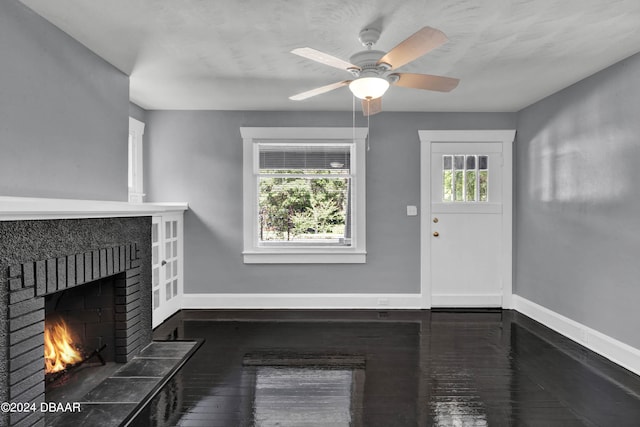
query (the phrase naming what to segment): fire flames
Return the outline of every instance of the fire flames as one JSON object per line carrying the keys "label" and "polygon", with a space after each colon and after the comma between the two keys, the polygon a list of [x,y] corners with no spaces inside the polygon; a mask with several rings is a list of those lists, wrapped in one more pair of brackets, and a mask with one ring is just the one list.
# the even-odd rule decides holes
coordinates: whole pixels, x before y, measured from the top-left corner
{"label": "fire flames", "polygon": [[82,354],[74,347],[72,336],[66,323],[62,318],[50,321],[48,318],[45,325],[44,340],[45,371],[47,374],[58,372],[65,369],[68,366],[82,361]]}

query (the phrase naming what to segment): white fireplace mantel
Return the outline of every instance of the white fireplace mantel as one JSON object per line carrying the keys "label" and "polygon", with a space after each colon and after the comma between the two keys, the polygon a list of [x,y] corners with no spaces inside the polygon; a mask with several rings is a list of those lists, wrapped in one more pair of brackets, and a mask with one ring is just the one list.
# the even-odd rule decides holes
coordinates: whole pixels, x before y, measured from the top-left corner
{"label": "white fireplace mantel", "polygon": [[188,203],[184,202],[170,203],[135,203],[112,201],[65,199],[13,197],[0,197],[0,221],[60,219],[120,217],[143,216],[149,216],[172,212],[178,212],[188,210]]}

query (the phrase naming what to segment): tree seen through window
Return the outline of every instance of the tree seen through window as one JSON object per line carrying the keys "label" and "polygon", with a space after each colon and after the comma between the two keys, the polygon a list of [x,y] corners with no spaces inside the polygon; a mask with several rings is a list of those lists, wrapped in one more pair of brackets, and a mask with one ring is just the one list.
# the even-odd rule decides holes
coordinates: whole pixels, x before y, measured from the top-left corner
{"label": "tree seen through window", "polygon": [[322,170],[292,170],[284,172],[292,177],[261,177],[259,184],[259,235],[261,241],[291,241],[328,240],[333,241],[347,238],[347,229],[349,176],[339,177]]}

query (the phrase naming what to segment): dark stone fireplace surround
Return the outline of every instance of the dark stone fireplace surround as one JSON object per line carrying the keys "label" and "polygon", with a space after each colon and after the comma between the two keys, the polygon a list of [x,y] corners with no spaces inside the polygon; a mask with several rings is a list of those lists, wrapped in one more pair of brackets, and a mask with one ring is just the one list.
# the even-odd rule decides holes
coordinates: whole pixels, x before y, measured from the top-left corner
{"label": "dark stone fireplace surround", "polygon": [[[45,401],[44,372],[44,338],[45,296],[113,275],[115,298],[115,362],[128,362],[151,341],[150,249],[151,217],[127,217],[120,218],[64,219],[56,220],[0,221],[0,323],[0,402],[29,402],[39,404]],[[24,414],[0,414],[0,425],[38,424],[42,417],[40,413]]]}

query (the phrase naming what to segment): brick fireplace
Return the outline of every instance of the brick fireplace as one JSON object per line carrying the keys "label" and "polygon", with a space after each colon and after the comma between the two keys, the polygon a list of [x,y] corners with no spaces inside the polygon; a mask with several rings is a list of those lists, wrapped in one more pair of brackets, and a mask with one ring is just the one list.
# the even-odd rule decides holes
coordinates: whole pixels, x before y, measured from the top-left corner
{"label": "brick fireplace", "polygon": [[[151,341],[150,249],[151,216],[134,217],[0,221],[0,378],[0,402],[45,402],[44,343],[44,329],[45,309],[52,298],[63,299],[67,310],[74,311],[74,307],[83,306],[83,318],[97,317],[106,319],[105,323],[95,326],[89,319],[86,328],[113,328],[107,341],[114,343],[109,352],[115,362],[128,362]],[[9,414],[0,414],[0,425],[30,425],[42,423],[42,413]],[[83,291],[92,282],[100,295],[107,294],[108,305],[97,304],[97,296]],[[96,341],[96,333],[89,332],[84,339]],[[82,302],[71,300],[83,298]]]}

